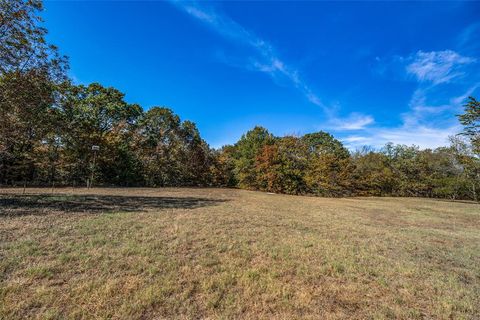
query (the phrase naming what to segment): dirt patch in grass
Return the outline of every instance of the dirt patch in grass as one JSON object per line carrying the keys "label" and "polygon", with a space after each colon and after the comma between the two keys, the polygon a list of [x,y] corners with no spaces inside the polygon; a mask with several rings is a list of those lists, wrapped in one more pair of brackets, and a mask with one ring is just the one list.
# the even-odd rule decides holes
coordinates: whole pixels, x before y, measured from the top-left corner
{"label": "dirt patch in grass", "polygon": [[53,193],[40,189],[28,189],[27,196],[15,189],[0,189],[0,318],[13,319],[33,318],[74,319],[176,318],[313,319],[416,319],[476,319],[480,313],[480,206],[476,204],[447,202],[424,199],[386,198],[334,199],[278,195],[230,189],[58,189]]}

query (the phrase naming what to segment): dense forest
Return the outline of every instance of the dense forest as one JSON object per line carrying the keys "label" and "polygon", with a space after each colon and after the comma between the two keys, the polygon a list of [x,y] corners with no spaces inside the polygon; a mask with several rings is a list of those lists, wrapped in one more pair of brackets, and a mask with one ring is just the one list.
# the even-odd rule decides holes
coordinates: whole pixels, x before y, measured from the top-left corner
{"label": "dense forest", "polygon": [[276,137],[261,127],[256,127],[244,134],[237,143],[214,150],[202,139],[195,124],[189,120],[182,121],[171,109],[164,107],[152,107],[147,110],[136,104],[127,103],[119,90],[96,83],[85,85],[74,84],[67,76],[68,59],[60,55],[58,49],[45,40],[46,30],[42,28],[39,13],[42,9],[42,1],[34,0],[0,1],[0,185],[83,186],[90,184],[112,186],[224,186],[291,194],[308,194],[324,196],[376,195],[415,196],[479,200],[480,183],[480,102],[471,97],[465,102],[464,113],[457,117],[465,130],[451,138],[450,145],[433,150],[409,146],[388,144],[380,150],[369,148],[353,151],[346,149],[338,139],[323,131],[299,136]]}

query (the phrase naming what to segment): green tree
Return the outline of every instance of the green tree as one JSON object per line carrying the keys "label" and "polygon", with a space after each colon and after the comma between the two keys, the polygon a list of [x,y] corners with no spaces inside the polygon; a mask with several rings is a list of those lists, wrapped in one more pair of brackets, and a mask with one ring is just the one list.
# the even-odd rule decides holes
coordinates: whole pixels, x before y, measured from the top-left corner
{"label": "green tree", "polygon": [[[136,162],[130,148],[133,138],[131,134],[142,111],[138,105],[125,103],[124,94],[114,88],[106,88],[97,83],[86,86],[67,85],[61,93],[62,97],[60,106],[63,119],[63,127],[62,143],[64,151],[64,161],[71,180],[81,183],[94,171],[96,181],[106,183],[122,184],[127,183],[136,176]],[[91,167],[93,154],[92,149],[93,144],[100,147],[95,168]]]}
{"label": "green tree", "polygon": [[53,76],[64,78],[64,72],[66,57],[60,56],[56,47],[48,43],[45,38],[47,30],[41,26],[42,20],[38,13],[44,9],[40,0],[2,0],[0,3],[0,75],[19,72],[22,73],[31,70],[42,70]]}
{"label": "green tree", "polygon": [[345,148],[341,142],[326,132],[322,131],[304,135],[301,139],[305,145],[308,157],[307,165],[305,169],[305,177],[306,183],[310,192],[318,195],[329,196],[339,196],[346,195],[351,193],[351,176],[353,168],[350,159],[349,151]]}
{"label": "green tree", "polygon": [[458,116],[460,123],[464,126],[463,135],[467,136],[470,140],[473,146],[473,150],[476,154],[480,156],[480,102],[473,97],[469,97],[467,102],[464,107],[464,113]]}
{"label": "green tree", "polygon": [[54,111],[51,107],[54,101],[54,92],[53,85],[46,74],[37,70],[30,70],[22,74],[10,73],[0,76],[0,143],[1,177],[3,182],[32,181],[35,177],[35,164],[38,159],[36,151],[45,140],[49,133],[55,125],[51,116]]}
{"label": "green tree", "polygon": [[187,121],[182,122],[180,129],[180,133],[182,145],[181,146],[180,161],[179,165],[183,169],[182,180],[182,185],[190,185],[199,186],[210,185],[211,181],[211,168],[213,161],[213,156],[208,145],[201,137],[195,123],[187,120]]}
{"label": "green tree", "polygon": [[236,151],[235,147],[231,145],[227,145],[218,150],[213,150],[212,153],[213,160],[210,171],[212,176],[212,185],[216,186],[227,187],[233,187],[237,186],[238,182],[235,176],[235,159],[234,155]]}
{"label": "green tree", "polygon": [[136,133],[135,151],[142,165],[143,179],[148,186],[162,186],[175,185],[179,184],[182,174],[182,170],[177,160],[179,157],[181,141],[179,135],[180,127],[181,123],[179,117],[173,113],[170,109],[163,107],[153,107],[143,114],[139,122],[138,129]]}
{"label": "green tree", "polygon": [[301,139],[303,140],[307,147],[309,152],[314,155],[329,154],[334,155],[338,158],[346,158],[350,156],[348,151],[339,140],[335,139],[331,134],[321,131],[320,132],[312,133],[304,135]]}
{"label": "green tree", "polygon": [[460,184],[460,189],[464,190],[464,194],[461,194],[461,198],[466,198],[478,201],[480,200],[479,194],[480,186],[480,160],[473,146],[459,136],[450,138],[451,145],[451,149],[456,161],[455,165],[459,169],[460,173],[458,177],[458,181]]}
{"label": "green tree", "polygon": [[275,139],[273,135],[268,132],[268,130],[262,127],[257,126],[245,134],[244,134],[235,145],[235,157],[236,161],[235,170],[235,175],[240,187],[250,189],[257,189],[259,188],[257,175],[258,171],[255,165],[257,156],[259,155],[265,145],[272,145]]}
{"label": "green tree", "polygon": [[45,40],[46,30],[40,26],[41,20],[38,14],[42,9],[41,1],[31,0],[0,1],[0,149],[0,179],[5,183],[8,179],[11,183],[20,180],[34,180],[37,174],[36,165],[39,155],[36,151],[44,149],[42,145],[51,141],[49,132],[54,131],[55,124],[51,121],[50,113],[54,113],[53,106],[56,97],[55,92],[55,86],[65,80],[65,71],[68,66],[65,57],[60,56],[56,47],[50,44]]}
{"label": "green tree", "polygon": [[257,178],[256,187],[261,190],[279,193],[296,194],[301,194],[306,193],[307,189],[304,177],[308,159],[306,147],[302,140],[292,136],[286,136],[275,140],[273,144],[265,144],[260,152],[257,156],[255,164],[256,168],[256,176]]}
{"label": "green tree", "polygon": [[353,180],[355,193],[362,196],[369,196],[394,195],[395,187],[398,183],[397,177],[391,167],[389,159],[385,154],[373,151],[374,150],[360,150],[353,154],[352,158],[354,165]]}

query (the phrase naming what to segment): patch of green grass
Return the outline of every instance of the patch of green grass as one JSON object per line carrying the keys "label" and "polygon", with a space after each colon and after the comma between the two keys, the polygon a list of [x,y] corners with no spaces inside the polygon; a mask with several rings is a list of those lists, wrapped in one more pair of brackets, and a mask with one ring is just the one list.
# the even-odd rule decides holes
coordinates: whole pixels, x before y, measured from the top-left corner
{"label": "patch of green grass", "polygon": [[54,277],[55,272],[54,268],[45,266],[38,266],[34,267],[31,267],[25,270],[25,274],[29,277],[36,280],[45,279],[50,279]]}

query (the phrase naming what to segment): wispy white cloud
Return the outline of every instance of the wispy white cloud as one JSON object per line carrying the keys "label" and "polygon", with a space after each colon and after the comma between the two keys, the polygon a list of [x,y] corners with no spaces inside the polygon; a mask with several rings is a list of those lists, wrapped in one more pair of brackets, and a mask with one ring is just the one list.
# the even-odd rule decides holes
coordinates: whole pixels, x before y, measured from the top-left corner
{"label": "wispy white cloud", "polygon": [[452,50],[445,50],[443,51],[435,51],[427,52],[419,51],[414,55],[407,59],[412,61],[406,67],[407,73],[414,75],[419,82],[430,82],[435,85],[448,82],[455,78],[465,74],[461,67],[468,64],[475,62],[474,58],[467,57],[463,56]]}
{"label": "wispy white cloud", "polygon": [[455,97],[450,100],[452,104],[456,106],[460,106],[464,104],[467,98],[473,94],[479,87],[480,89],[480,82],[477,82],[467,89],[465,93],[456,97]]}
{"label": "wispy white cloud", "polygon": [[327,107],[320,98],[311,88],[301,76],[298,70],[285,62],[281,59],[272,45],[245,28],[226,15],[217,11],[213,8],[194,2],[190,2],[172,1],[176,6],[205,24],[217,33],[230,40],[253,49],[256,54],[254,57],[250,57],[248,64],[243,67],[267,74],[274,80],[287,80],[289,84],[303,94],[306,99],[313,104],[322,107],[324,111],[328,111]]}
{"label": "wispy white cloud", "polygon": [[375,128],[371,129],[363,135],[353,135],[347,136],[341,139],[349,149],[355,149],[366,145],[379,148],[390,142],[397,144],[411,145],[415,145],[421,148],[434,148],[447,145],[449,137],[456,134],[460,131],[460,125],[453,125],[445,128],[435,128],[424,126],[418,126],[408,127],[402,126],[394,128]]}
{"label": "wispy white cloud", "polygon": [[359,146],[366,145],[367,145],[371,143],[372,139],[371,137],[362,136],[354,135],[351,135],[347,136],[342,139],[344,143],[348,144],[346,145],[356,146],[361,145]]}
{"label": "wispy white cloud", "polygon": [[[389,142],[399,144],[416,145],[422,148],[433,148],[447,145],[449,136],[455,135],[462,130],[454,115],[460,112],[461,108],[467,97],[473,94],[480,86],[480,82],[474,68],[470,68],[466,66],[476,62],[475,58],[467,57],[451,50],[427,52],[419,51],[407,57],[397,57],[396,61],[404,63],[404,72],[408,75],[413,75],[418,83],[408,103],[409,110],[400,115],[401,123],[397,126],[390,127],[378,125],[360,129],[353,135],[344,136],[342,140],[351,150],[366,145],[379,148]],[[447,97],[454,83],[454,90],[464,90],[460,95]],[[463,77],[465,81],[456,81]]]}
{"label": "wispy white cloud", "polygon": [[332,129],[337,130],[362,130],[367,128],[367,127],[375,122],[374,118],[370,115],[366,115],[354,112],[345,118],[340,118],[336,117],[331,119],[329,125]]}
{"label": "wispy white cloud", "polygon": [[438,115],[447,110],[452,108],[449,104],[443,105],[431,105],[427,103],[427,94],[428,90],[423,88],[417,88],[414,92],[409,102],[409,110],[401,115],[405,127],[412,127],[421,124],[425,119],[429,119],[433,116]]}
{"label": "wispy white cloud", "polygon": [[469,87],[460,95],[449,98],[444,104],[434,105],[428,103],[428,95],[434,95],[436,91],[430,92],[433,88],[423,88],[421,87],[416,89],[413,94],[409,104],[410,110],[402,115],[403,120],[406,125],[415,125],[423,122],[427,122],[433,125],[440,115],[446,113],[450,114],[458,112],[468,97],[472,95],[478,87],[480,89],[480,82],[478,82]]}
{"label": "wispy white cloud", "polygon": [[[478,81],[479,80],[471,77],[472,70],[466,66],[476,62],[475,58],[464,56],[452,50],[426,52],[420,51],[406,59],[406,61],[410,60],[406,67],[406,72],[415,75],[419,83],[410,100],[409,105],[410,110],[402,115],[405,126],[426,125],[440,127],[439,121],[442,115],[448,113],[451,117],[453,112],[459,110],[463,101],[479,87],[480,83],[476,83],[466,89],[464,85],[460,85],[465,92],[461,95],[444,99],[444,103],[438,104],[429,103],[429,97],[435,97],[436,101],[448,91],[444,90],[447,85],[452,83],[459,83],[456,79],[462,77],[468,80]],[[455,121],[453,116],[451,120]]]}
{"label": "wispy white cloud", "polygon": [[461,32],[457,38],[457,47],[461,48],[464,51],[470,52],[474,53],[477,52],[480,47],[480,22],[476,22],[466,27],[462,32]]}

